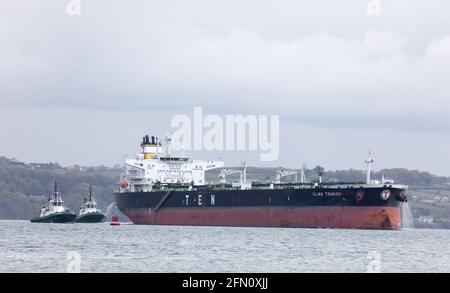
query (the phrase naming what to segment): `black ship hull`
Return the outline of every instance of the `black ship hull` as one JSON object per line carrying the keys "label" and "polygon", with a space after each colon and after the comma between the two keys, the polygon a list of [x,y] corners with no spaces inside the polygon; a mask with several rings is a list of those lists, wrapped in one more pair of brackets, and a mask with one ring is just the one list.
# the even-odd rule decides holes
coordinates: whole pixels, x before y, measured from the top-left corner
{"label": "black ship hull", "polygon": [[270,188],[259,188],[248,190],[242,190],[231,188],[212,188],[204,187],[193,190],[186,189],[182,190],[178,189],[143,192],[127,192],[115,193],[115,198],[118,208],[136,224],[167,225],[224,226],[253,227],[297,227],[320,228],[355,228],[378,229],[396,229],[401,228],[401,205],[406,199],[405,188],[390,186],[348,186],[301,188],[296,187]]}

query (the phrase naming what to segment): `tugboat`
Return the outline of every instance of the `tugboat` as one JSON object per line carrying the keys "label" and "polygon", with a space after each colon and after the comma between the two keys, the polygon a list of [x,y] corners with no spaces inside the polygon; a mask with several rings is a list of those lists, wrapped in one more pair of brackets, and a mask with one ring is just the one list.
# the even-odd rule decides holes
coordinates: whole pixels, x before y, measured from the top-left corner
{"label": "tugboat", "polygon": [[48,202],[41,208],[39,216],[29,220],[33,223],[71,223],[76,218],[76,214],[72,212],[65,206],[60,194],[57,189],[57,184],[55,181],[54,186],[53,194],[49,196]]}
{"label": "tugboat", "polygon": [[97,208],[97,204],[95,200],[92,196],[92,188],[90,185],[89,190],[89,199],[86,199],[80,209],[79,215],[75,218],[74,222],[85,223],[98,223],[103,222],[106,220],[106,216],[102,213],[100,209]]}

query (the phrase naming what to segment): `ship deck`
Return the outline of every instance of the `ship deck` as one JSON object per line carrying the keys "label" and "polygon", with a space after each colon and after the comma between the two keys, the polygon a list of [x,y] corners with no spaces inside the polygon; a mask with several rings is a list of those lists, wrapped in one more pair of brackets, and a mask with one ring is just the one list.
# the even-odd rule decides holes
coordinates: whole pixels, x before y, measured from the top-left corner
{"label": "ship deck", "polygon": [[[363,182],[334,182],[320,183],[317,182],[313,183],[283,183],[279,184],[263,183],[252,183],[250,190],[275,190],[298,189],[303,189],[307,190],[314,189],[331,189],[335,190],[346,189],[361,189],[384,188],[407,190],[409,188],[405,185],[393,184],[367,184]],[[176,191],[202,191],[207,190],[230,191],[235,191],[242,190],[240,186],[235,186],[228,184],[219,183],[219,184],[214,183],[206,185],[196,186],[174,184],[154,185],[150,190],[146,190],[146,192]],[[115,193],[130,192],[130,190],[117,190]]]}

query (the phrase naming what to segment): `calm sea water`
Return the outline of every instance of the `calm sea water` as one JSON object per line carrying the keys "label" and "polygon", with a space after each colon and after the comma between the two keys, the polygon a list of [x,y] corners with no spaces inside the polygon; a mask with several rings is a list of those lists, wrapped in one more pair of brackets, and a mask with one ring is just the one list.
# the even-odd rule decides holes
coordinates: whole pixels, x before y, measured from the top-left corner
{"label": "calm sea water", "polygon": [[79,256],[81,272],[362,272],[371,271],[394,272],[450,272],[450,230],[435,230],[411,229],[394,231],[311,229],[234,228],[214,227],[150,226],[124,225],[116,227],[105,224],[34,224],[24,221],[0,221],[0,272],[66,272],[74,260],[73,255]]}

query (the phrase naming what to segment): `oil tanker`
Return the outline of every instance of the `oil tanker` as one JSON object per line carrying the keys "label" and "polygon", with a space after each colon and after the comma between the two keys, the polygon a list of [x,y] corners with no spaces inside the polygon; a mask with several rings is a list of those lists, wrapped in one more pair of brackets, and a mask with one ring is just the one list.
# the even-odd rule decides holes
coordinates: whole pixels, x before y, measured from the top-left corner
{"label": "oil tanker", "polygon": [[[370,154],[367,160],[367,175],[366,182],[323,182],[320,176],[317,181],[307,182],[302,169],[299,180],[284,184],[282,178],[297,172],[278,171],[273,182],[260,183],[248,181],[245,162],[240,170],[224,169],[224,161],[211,161],[193,160],[182,153],[174,155],[170,149],[170,138],[166,137],[163,146],[157,137],[147,135],[142,138],[141,152],[132,158],[126,158],[124,172],[119,183],[119,188],[114,194],[117,207],[136,224],[159,225],[223,226],[244,227],[276,227],[321,228],[388,229],[398,229],[402,227],[401,216],[401,204],[407,201],[407,186],[396,184],[391,180],[371,180],[371,166],[374,161]],[[221,168],[218,180],[214,183],[205,182],[205,171]],[[240,179],[236,182],[228,183],[226,176],[238,172]]]}

